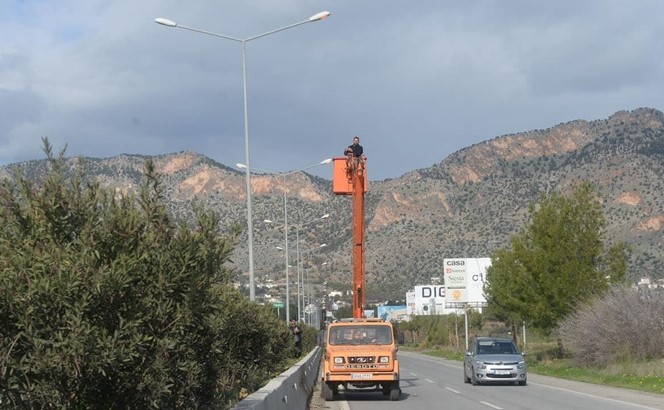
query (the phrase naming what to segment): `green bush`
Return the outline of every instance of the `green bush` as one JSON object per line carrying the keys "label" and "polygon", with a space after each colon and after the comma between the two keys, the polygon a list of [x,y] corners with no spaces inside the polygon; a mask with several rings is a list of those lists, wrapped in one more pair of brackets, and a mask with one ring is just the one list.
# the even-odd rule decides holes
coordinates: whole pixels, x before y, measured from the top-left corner
{"label": "green bush", "polygon": [[224,408],[237,400],[242,392],[252,391],[283,369],[290,355],[292,339],[287,327],[266,308],[245,299],[231,287],[232,272],[224,267],[234,247],[237,229],[224,236],[220,230],[221,222],[216,214],[195,207],[195,219],[190,226],[175,223],[163,206],[158,176],[151,162],[146,163],[144,182],[137,197],[102,189],[96,182],[86,182],[82,169],[71,173],[62,153],[54,158],[47,140],[43,141],[50,169],[44,177],[33,182],[17,172],[11,180],[4,181],[0,194],[0,362],[0,402],[5,406],[27,408],[196,408],[208,405]]}

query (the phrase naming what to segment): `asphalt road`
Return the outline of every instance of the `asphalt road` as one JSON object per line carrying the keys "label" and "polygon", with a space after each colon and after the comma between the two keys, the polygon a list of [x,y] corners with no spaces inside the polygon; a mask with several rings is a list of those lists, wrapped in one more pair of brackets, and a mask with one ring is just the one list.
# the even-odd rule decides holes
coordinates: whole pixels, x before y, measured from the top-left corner
{"label": "asphalt road", "polygon": [[349,410],[394,409],[418,409],[435,408],[496,410],[503,409],[543,410],[554,409],[586,410],[591,409],[611,410],[636,409],[664,409],[664,395],[649,394],[630,390],[596,385],[553,378],[529,373],[527,386],[518,386],[509,384],[472,386],[463,382],[462,362],[446,360],[412,352],[400,352],[401,378],[402,395],[400,401],[390,401],[378,391],[361,392],[349,390],[341,393],[337,401],[325,402],[320,397],[320,387],[318,382],[309,409]]}

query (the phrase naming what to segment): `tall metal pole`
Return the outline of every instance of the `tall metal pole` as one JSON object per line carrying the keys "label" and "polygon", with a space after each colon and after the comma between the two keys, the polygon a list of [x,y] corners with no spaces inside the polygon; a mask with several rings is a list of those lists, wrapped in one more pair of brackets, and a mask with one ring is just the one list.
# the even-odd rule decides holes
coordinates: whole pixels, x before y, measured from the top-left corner
{"label": "tall metal pole", "polygon": [[288,323],[290,319],[290,291],[289,286],[290,282],[289,275],[288,237],[288,229],[287,206],[286,177],[286,174],[283,175],[284,193],[284,236],[285,242],[286,278],[286,322]]}
{"label": "tall metal pole", "polygon": [[250,300],[255,300],[254,268],[253,253],[253,232],[252,219],[251,196],[252,192],[251,185],[249,146],[248,113],[247,83],[246,64],[246,43],[253,40],[260,38],[298,26],[304,24],[322,20],[330,16],[330,12],[324,11],[316,14],[305,20],[276,29],[245,39],[241,39],[212,32],[184,26],[165,18],[156,18],[154,22],[169,27],[175,27],[221,38],[241,43],[242,47],[243,81],[244,111],[244,127],[246,174],[247,218],[248,242],[249,274],[249,288]]}
{"label": "tall metal pole", "polygon": [[297,302],[298,323],[301,319],[301,303],[300,294],[301,296],[300,289],[300,264],[299,241],[299,224],[296,227],[296,244],[297,274]]}
{"label": "tall metal pole", "polygon": [[251,201],[252,195],[250,167],[249,133],[248,112],[247,76],[246,73],[246,42],[242,40],[243,79],[244,113],[244,135],[245,151],[246,171],[245,175],[246,183],[247,220],[248,242],[249,276],[249,297],[251,301],[255,300],[254,264],[253,255],[253,230],[252,205]]}

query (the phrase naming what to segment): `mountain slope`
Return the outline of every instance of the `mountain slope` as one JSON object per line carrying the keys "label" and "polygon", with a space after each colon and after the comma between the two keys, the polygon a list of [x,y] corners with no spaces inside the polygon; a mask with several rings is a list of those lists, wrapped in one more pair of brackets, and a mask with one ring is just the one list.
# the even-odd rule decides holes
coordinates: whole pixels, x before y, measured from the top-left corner
{"label": "mountain slope", "polygon": [[[553,190],[569,192],[574,183],[586,179],[593,182],[602,196],[608,223],[607,236],[610,241],[626,241],[634,248],[629,274],[634,278],[645,276],[664,278],[664,168],[664,114],[656,110],[644,108],[629,112],[621,111],[604,120],[588,121],[577,120],[547,129],[502,136],[459,150],[432,167],[416,170],[391,180],[371,182],[366,199],[367,238],[366,267],[370,297],[402,297],[412,285],[429,283],[431,277],[442,276],[442,258],[459,257],[485,257],[498,247],[506,246],[509,240],[527,221],[527,208],[543,193]],[[303,225],[299,231],[304,271],[311,281],[322,282],[326,280],[350,285],[350,198],[331,194],[331,181],[304,174],[288,176],[285,184],[281,176],[253,175],[254,257],[257,284],[271,278],[284,282],[284,253],[275,248],[284,246],[283,222],[284,196],[286,192],[290,226]],[[191,216],[191,200],[218,210],[227,224],[246,224],[244,174],[196,153],[183,152],[152,157],[164,177],[165,194],[173,215],[185,220]],[[144,156],[123,155],[106,159],[82,158],[69,160],[72,165],[84,165],[90,174],[119,192],[133,192],[140,180]],[[0,169],[0,177],[9,177],[8,168],[19,167],[33,177],[44,171],[44,161],[29,161]],[[234,260],[239,272],[247,271],[246,238],[240,238]],[[294,228],[289,239],[293,266],[296,246]],[[316,221],[322,214],[330,214],[330,218]],[[266,219],[278,222],[273,224],[262,223]],[[326,247],[309,252],[323,243]]]}

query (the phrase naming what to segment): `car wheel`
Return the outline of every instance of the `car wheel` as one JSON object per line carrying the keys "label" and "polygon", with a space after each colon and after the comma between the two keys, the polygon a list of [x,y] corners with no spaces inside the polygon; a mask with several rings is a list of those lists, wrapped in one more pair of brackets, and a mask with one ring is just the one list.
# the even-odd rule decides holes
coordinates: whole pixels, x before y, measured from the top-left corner
{"label": "car wheel", "polygon": [[466,370],[464,366],[464,373],[463,375],[464,383],[470,383],[471,381],[471,380],[466,374]]}
{"label": "car wheel", "polygon": [[472,371],[471,376],[471,381],[472,385],[476,386],[480,384],[478,379],[477,378],[476,374],[474,370],[474,368],[471,368]]}
{"label": "car wheel", "polygon": [[524,381],[520,381],[517,383],[521,386],[526,386],[527,384],[527,380],[522,380]]}

